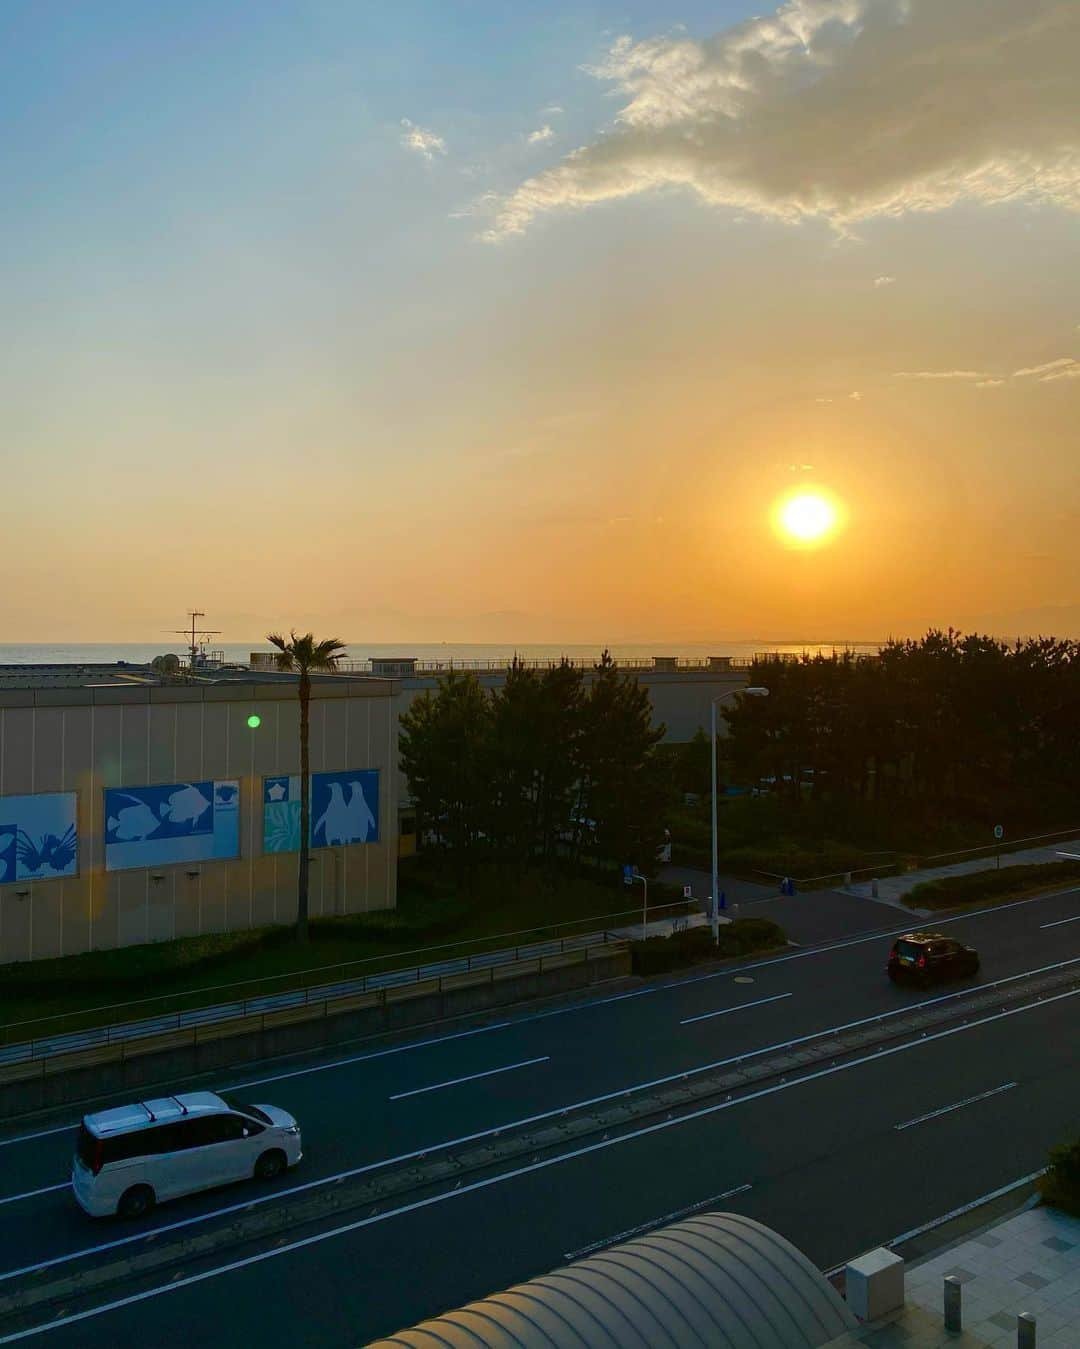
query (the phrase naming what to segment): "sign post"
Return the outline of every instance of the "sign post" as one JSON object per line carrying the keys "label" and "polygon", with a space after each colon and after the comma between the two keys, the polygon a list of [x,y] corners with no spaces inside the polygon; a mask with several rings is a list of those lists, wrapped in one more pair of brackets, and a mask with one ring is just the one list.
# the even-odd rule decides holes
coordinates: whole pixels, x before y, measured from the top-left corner
{"label": "sign post", "polygon": [[[999,843],[1003,839],[1004,833],[1004,827],[1000,824],[996,824],[993,831],[995,840]],[[996,869],[1000,870],[1000,845],[996,853]]]}
{"label": "sign post", "polygon": [[646,940],[647,932],[647,879],[637,871],[636,867],[629,865],[623,865],[623,876],[624,884],[631,887],[635,881],[640,881],[643,886],[642,941]]}

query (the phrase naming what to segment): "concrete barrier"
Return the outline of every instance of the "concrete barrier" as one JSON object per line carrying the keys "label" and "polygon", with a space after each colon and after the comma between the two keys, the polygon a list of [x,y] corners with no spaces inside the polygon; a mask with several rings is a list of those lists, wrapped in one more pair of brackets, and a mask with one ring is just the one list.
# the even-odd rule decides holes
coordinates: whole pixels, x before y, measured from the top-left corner
{"label": "concrete barrier", "polygon": [[573,960],[546,956],[542,963],[533,959],[473,972],[442,977],[292,1009],[281,1009],[230,1021],[190,1027],[0,1069],[0,1119],[61,1105],[89,1101],[128,1091],[135,1095],[147,1087],[273,1057],[295,1053],[577,989],[631,973],[630,947],[614,943],[573,954]]}

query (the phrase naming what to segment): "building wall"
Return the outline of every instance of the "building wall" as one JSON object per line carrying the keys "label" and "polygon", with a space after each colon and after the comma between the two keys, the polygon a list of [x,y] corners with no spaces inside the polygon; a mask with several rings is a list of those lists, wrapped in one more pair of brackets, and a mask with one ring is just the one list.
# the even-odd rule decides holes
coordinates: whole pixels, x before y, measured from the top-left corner
{"label": "building wall", "polygon": [[[262,777],[299,773],[299,710],[295,685],[234,684],[197,687],[45,689],[0,692],[0,796],[76,791],[80,874],[71,878],[0,883],[0,963],[62,955],[216,931],[234,930],[295,920],[297,854],[262,854]],[[382,909],[395,906],[398,804],[396,685],[388,679],[317,682],[311,693],[311,771],[380,769],[379,842],[313,850],[310,886],[311,916]],[[240,780],[240,858],[107,872],[104,865],[104,789],[216,778]],[[252,731],[246,720],[255,711],[262,724]]]}

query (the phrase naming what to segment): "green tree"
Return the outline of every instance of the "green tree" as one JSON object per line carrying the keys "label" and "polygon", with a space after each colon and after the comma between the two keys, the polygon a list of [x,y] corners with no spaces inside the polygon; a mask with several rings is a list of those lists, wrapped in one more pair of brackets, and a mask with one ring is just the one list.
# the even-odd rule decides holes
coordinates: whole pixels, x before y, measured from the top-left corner
{"label": "green tree", "polygon": [[643,872],[652,872],[664,832],[664,775],[655,759],[655,750],[665,733],[664,726],[653,728],[650,693],[631,676],[621,676],[607,650],[596,667],[583,705],[577,814],[577,845],[598,860],[637,865]]}
{"label": "green tree", "polygon": [[292,630],[288,639],[277,633],[267,634],[267,640],[277,648],[276,664],[279,670],[297,673],[300,710],[300,849],[298,869],[298,900],[296,930],[298,940],[306,942],[308,935],[310,847],[310,697],[312,672],[326,672],[335,670],[338,660],[347,653],[344,644],[337,638],[317,640],[311,632],[299,636]]}
{"label": "green tree", "polygon": [[427,691],[400,718],[399,752],[401,769],[406,773],[423,830],[432,831],[449,854],[459,883],[468,879],[493,827],[491,768],[492,762],[492,703],[474,675],[454,672],[440,678],[435,693]]}

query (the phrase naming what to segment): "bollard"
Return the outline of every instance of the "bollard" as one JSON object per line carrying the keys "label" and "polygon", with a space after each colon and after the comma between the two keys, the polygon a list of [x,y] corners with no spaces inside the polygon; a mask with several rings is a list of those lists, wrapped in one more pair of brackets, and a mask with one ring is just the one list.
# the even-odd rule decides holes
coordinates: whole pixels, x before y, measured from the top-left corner
{"label": "bollard", "polygon": [[954,1331],[958,1332],[962,1330],[962,1284],[956,1276],[947,1276],[944,1280],[944,1323],[946,1331]]}
{"label": "bollard", "polygon": [[1036,1318],[1032,1313],[1022,1312],[1017,1315],[1017,1349],[1036,1349]]}
{"label": "bollard", "polygon": [[879,883],[877,877],[871,880],[872,893],[872,897],[876,899],[879,897]]}

